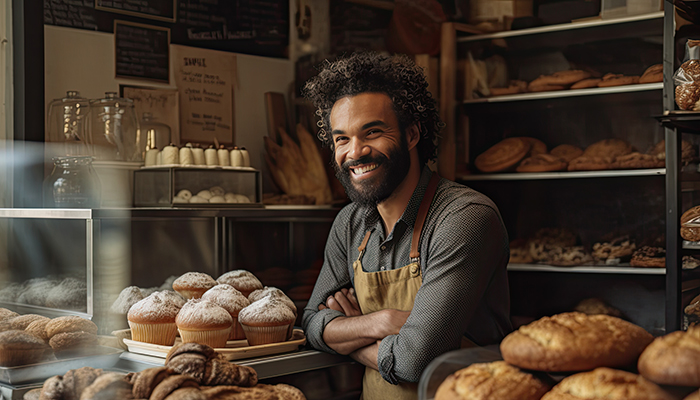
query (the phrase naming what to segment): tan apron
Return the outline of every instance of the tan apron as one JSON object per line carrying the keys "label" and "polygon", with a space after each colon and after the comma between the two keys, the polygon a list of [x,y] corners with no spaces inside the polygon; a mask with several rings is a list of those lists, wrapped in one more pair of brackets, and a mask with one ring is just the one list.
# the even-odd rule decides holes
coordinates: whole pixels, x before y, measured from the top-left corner
{"label": "tan apron", "polygon": [[[364,272],[361,263],[371,232],[367,232],[362,243],[358,248],[359,252],[357,260],[353,262],[354,276],[354,286],[357,300],[364,315],[384,309],[397,309],[403,311],[412,311],[415,297],[422,283],[418,249],[420,236],[425,219],[436,190],[440,178],[437,174],[433,173],[419,208],[414,227],[410,255],[411,263],[398,269],[374,272]],[[402,382],[397,385],[391,384],[383,379],[379,371],[366,366],[363,382],[362,400],[388,399],[395,400],[417,399],[417,383]],[[475,345],[463,337],[462,347],[470,347]]]}

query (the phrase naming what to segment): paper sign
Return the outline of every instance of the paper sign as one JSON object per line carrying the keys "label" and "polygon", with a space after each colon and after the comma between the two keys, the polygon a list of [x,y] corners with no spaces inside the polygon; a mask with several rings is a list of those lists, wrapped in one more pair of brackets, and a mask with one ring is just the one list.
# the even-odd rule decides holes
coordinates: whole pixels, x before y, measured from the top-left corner
{"label": "paper sign", "polygon": [[173,46],[175,75],[176,84],[180,95],[180,114],[181,142],[214,143],[215,139],[221,144],[234,144],[233,126],[234,122],[233,96],[236,74],[236,60],[235,55],[223,52],[183,46]]}

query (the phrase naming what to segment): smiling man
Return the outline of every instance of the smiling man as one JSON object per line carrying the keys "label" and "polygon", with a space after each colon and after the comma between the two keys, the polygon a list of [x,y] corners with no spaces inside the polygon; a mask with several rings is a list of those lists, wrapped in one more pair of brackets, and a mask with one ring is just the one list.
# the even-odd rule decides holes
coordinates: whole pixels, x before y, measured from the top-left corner
{"label": "smiling man", "polygon": [[303,94],[315,104],[319,117],[319,138],[332,149],[334,169],[352,202],[340,211],[332,227],[325,249],[324,263],[310,300],[304,310],[302,323],[310,345],[325,351],[349,355],[367,367],[363,381],[363,400],[382,399],[417,399],[417,381],[425,367],[440,354],[463,347],[498,343],[511,329],[509,317],[509,295],[506,268],[509,256],[507,233],[495,204],[485,196],[467,187],[438,177],[426,164],[435,157],[438,133],[443,126],[421,70],[406,56],[387,56],[376,53],[356,53],[349,57],[325,63],[318,75],[306,83]]}

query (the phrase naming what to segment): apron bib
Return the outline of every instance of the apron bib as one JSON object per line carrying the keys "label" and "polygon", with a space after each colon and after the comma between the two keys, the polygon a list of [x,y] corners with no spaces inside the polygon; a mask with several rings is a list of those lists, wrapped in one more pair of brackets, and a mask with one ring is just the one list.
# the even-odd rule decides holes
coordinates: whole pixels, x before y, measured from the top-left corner
{"label": "apron bib", "polygon": [[[439,181],[439,177],[435,172],[432,176],[420,205],[413,231],[410,257],[411,263],[398,269],[373,272],[365,272],[362,267],[361,260],[371,232],[367,232],[359,249],[359,255],[353,264],[355,293],[363,315],[389,308],[404,311],[412,310],[415,297],[422,283],[418,246],[423,225]],[[366,367],[363,382],[362,400],[379,400],[383,399],[402,400],[410,400],[417,399],[417,383],[402,382],[397,385],[393,385],[384,380],[379,372],[372,368]],[[463,338],[461,347],[469,347],[475,345]]]}

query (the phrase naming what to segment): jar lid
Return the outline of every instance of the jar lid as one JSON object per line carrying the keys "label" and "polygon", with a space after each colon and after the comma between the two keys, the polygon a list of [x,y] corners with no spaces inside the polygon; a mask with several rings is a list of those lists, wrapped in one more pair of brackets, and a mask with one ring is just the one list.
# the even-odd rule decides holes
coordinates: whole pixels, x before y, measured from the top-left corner
{"label": "jar lid", "polygon": [[94,99],[90,101],[90,105],[110,106],[117,107],[134,107],[134,103],[132,99],[128,98],[119,97],[116,92],[105,92],[105,97],[100,99]]}

